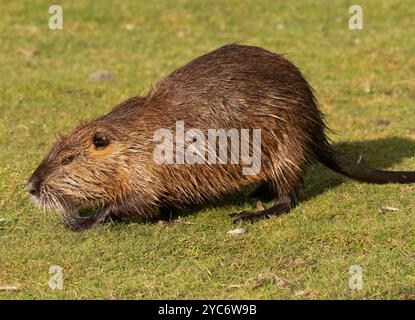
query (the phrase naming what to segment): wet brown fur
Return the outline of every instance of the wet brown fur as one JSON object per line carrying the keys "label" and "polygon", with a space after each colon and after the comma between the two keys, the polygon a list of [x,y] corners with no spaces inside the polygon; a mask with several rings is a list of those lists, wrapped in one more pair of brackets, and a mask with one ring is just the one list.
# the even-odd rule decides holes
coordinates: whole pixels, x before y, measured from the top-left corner
{"label": "wet brown fur", "polygon": [[[71,133],[58,139],[34,174],[42,178],[43,202],[50,193],[66,211],[87,206],[97,206],[106,207],[108,211],[122,218],[135,219],[148,219],[156,216],[162,207],[171,206],[182,207],[191,203],[199,203],[220,198],[229,193],[258,182],[265,183],[267,191],[276,196],[285,195],[294,201],[302,187],[302,178],[307,165],[317,160],[350,177],[352,173],[330,162],[334,156],[341,157],[331,149],[325,134],[326,126],[311,88],[296,67],[283,56],[256,47],[237,45],[227,45],[200,57],[175,71],[157,83],[145,97],[133,97],[115,107],[110,113],[92,121],[81,124]],[[206,133],[209,128],[261,129],[261,169],[258,175],[242,175],[242,165],[230,164],[215,165],[203,164],[194,165],[183,164],[157,165],[153,159],[153,152],[157,142],[153,141],[153,134],[159,127],[175,131],[176,120],[184,120],[185,130],[196,127]],[[95,132],[106,132],[110,141],[109,147],[97,151],[91,142]],[[60,164],[67,155],[76,155],[69,165]]]}

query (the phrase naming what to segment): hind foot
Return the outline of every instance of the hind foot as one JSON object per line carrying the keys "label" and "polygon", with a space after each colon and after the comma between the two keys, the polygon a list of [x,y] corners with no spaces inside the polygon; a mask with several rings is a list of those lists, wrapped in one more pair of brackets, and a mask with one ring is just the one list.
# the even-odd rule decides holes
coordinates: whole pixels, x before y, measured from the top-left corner
{"label": "hind foot", "polygon": [[288,196],[280,196],[277,203],[273,207],[259,211],[255,212],[244,211],[239,213],[230,214],[230,216],[234,218],[234,223],[241,221],[247,221],[253,223],[260,220],[267,219],[272,216],[278,216],[287,213],[291,210],[291,198]]}

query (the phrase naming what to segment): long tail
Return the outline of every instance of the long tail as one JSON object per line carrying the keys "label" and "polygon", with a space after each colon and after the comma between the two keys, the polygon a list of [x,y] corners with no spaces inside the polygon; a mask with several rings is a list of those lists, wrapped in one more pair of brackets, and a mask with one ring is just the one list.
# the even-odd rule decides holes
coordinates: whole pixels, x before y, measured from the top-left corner
{"label": "long tail", "polygon": [[349,159],[339,152],[328,146],[322,151],[316,152],[316,156],[320,162],[329,168],[341,174],[349,177],[355,179],[370,183],[380,184],[393,183],[411,183],[415,182],[415,172],[397,171],[386,171],[374,169],[360,164]]}

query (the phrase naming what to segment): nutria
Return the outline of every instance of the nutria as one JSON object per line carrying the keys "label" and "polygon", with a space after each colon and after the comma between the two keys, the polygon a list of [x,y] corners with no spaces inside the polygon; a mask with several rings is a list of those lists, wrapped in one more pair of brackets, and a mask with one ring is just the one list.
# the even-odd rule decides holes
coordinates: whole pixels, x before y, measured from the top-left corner
{"label": "nutria", "polygon": [[[243,212],[232,215],[238,220],[254,221],[289,212],[296,202],[306,167],[316,161],[343,175],[369,183],[404,183],[415,182],[415,172],[392,172],[372,169],[350,160],[331,147],[325,133],[327,129],[324,119],[312,90],[297,67],[284,57],[257,47],[231,44],[222,47],[195,59],[158,82],[145,97],[133,97],[116,106],[111,112],[92,121],[80,124],[71,134],[59,137],[29,180],[28,191],[39,206],[68,213],[87,207],[96,209],[96,213],[91,217],[83,220],[69,219],[67,225],[75,230],[88,229],[103,221],[110,215],[123,219],[150,219],[156,217],[161,209],[171,207],[180,208],[188,204],[218,199],[241,188],[255,183],[259,184],[252,196],[273,196],[277,203],[270,208],[255,212]],[[237,129],[261,129],[261,168],[256,174],[242,175],[242,164],[235,163],[201,164],[156,163],[153,150],[161,143],[153,138],[158,129],[175,130],[178,119],[188,128],[197,128],[206,134],[210,128]]]}

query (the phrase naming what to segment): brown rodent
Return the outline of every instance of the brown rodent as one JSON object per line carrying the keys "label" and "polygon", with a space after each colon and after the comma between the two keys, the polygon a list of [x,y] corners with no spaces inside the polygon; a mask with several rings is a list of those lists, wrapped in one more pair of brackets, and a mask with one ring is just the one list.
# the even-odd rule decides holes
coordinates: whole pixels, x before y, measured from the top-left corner
{"label": "brown rodent", "polygon": [[[259,187],[253,192],[255,196],[273,196],[277,201],[273,207],[254,213],[245,212],[234,215],[236,219],[252,221],[288,212],[295,203],[307,165],[317,161],[338,172],[349,177],[371,183],[404,183],[415,182],[415,172],[393,172],[371,169],[348,159],[331,147],[325,135],[326,125],[311,88],[297,68],[284,57],[257,47],[238,45],[227,45],[195,59],[158,82],[145,97],[133,97],[118,105],[109,113],[93,121],[82,123],[71,133],[58,139],[29,180],[28,189],[37,204],[45,208],[69,213],[81,208],[90,207],[96,210],[95,215],[85,220],[69,220],[67,225],[75,230],[88,229],[103,221],[110,214],[123,219],[153,219],[163,207],[182,207],[188,204],[212,200],[251,184],[259,182]],[[242,174],[244,164],[240,163],[207,164],[171,163],[158,164],[153,154],[160,142],[153,139],[157,129],[177,130],[177,121],[182,121],[187,129],[196,128],[207,134],[209,129],[261,129],[261,147],[260,170],[255,174]],[[181,143],[187,145],[192,142],[186,141]],[[219,143],[214,149],[221,148]]]}

